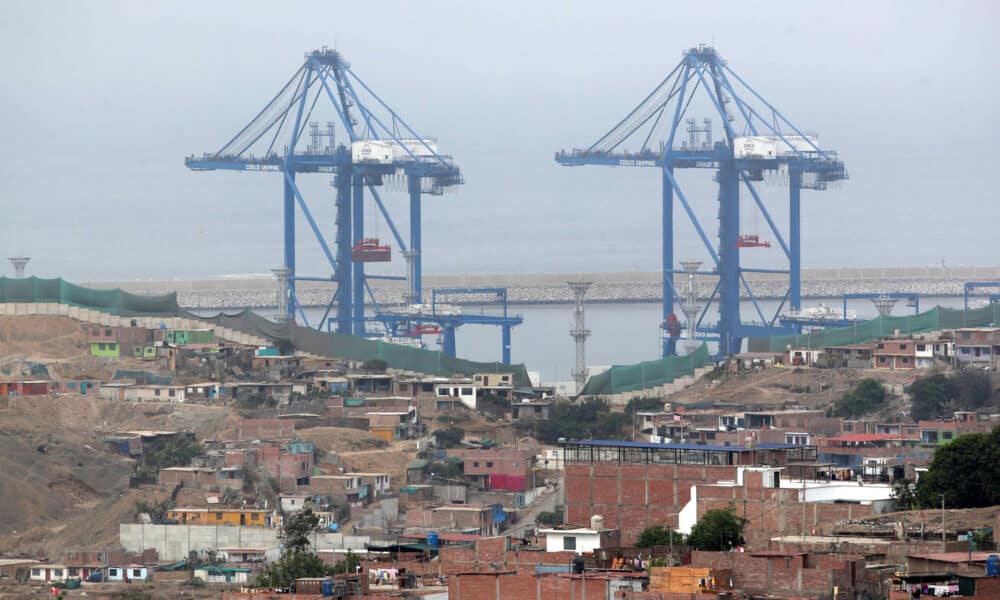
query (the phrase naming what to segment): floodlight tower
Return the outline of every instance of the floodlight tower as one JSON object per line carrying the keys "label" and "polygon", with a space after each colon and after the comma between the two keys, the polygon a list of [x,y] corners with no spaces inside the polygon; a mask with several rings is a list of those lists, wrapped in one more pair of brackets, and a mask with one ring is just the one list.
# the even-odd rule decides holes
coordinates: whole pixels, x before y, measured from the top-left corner
{"label": "floodlight tower", "polygon": [[13,266],[15,270],[15,278],[20,279],[24,278],[25,267],[30,260],[30,257],[17,256],[19,257],[9,257],[8,259]]}
{"label": "floodlight tower", "polygon": [[576,362],[572,373],[576,386],[576,392],[579,393],[585,385],[589,375],[589,370],[586,366],[585,349],[585,342],[592,332],[585,326],[584,298],[586,293],[591,286],[592,282],[577,281],[579,282],[567,282],[574,295],[575,309],[575,319],[574,326],[569,333],[575,342],[576,350]]}
{"label": "floodlight tower", "polygon": [[689,354],[695,351],[697,347],[696,336],[696,326],[697,318],[701,311],[702,307],[699,302],[695,278],[695,273],[697,273],[702,264],[702,261],[696,260],[684,260],[679,263],[684,271],[688,273],[687,294],[687,298],[683,306],[683,310],[685,315],[688,328],[688,340],[686,343],[686,348]]}
{"label": "floodlight tower", "polygon": [[274,320],[279,323],[287,322],[289,317],[288,306],[288,284],[289,270],[284,267],[271,269],[276,279],[276,303],[277,311],[274,316]]}
{"label": "floodlight tower", "polygon": [[894,307],[898,300],[898,298],[885,293],[883,293],[871,299],[881,317],[885,317],[890,316]]}
{"label": "floodlight tower", "polygon": [[[800,247],[800,198],[802,189],[825,190],[828,183],[847,179],[846,168],[835,152],[820,147],[816,136],[806,135],[742,78],[709,45],[688,49],[680,62],[651,93],[609,131],[587,147],[557,152],[554,160],[564,166],[599,165],[659,169],[662,186],[662,324],[675,323],[674,304],[684,302],[673,285],[674,263],[674,220],[675,198],[690,220],[710,260],[708,269],[697,274],[716,278],[718,282],[694,326],[709,339],[719,341],[719,355],[739,352],[744,338],[792,333],[793,329],[777,323],[786,303],[795,311],[801,307]],[[740,249],[771,247],[755,234],[740,234],[740,193],[749,194],[774,236],[782,255],[776,267],[748,268],[740,265]],[[681,185],[681,169],[713,169],[719,186],[718,233],[716,242],[694,213],[688,188]],[[772,317],[765,316],[744,275],[751,272],[787,274],[789,285]],[[769,212],[754,183],[767,179],[765,172],[789,183],[787,242]],[[713,140],[711,119],[700,126],[686,112],[695,98],[722,126],[722,139]],[[741,296],[744,290],[762,324],[745,323],[741,315]],[[701,324],[711,303],[717,302],[719,321],[714,324]],[[664,335],[661,350],[666,355],[674,350],[674,340]],[[686,124],[688,136],[676,135]]]}

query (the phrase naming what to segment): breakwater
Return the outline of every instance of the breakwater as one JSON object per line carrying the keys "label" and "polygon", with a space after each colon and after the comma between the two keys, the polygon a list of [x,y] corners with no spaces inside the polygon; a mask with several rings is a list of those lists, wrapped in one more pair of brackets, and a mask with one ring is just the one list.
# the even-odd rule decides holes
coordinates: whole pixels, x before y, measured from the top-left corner
{"label": "breakwater", "polygon": [[[565,281],[584,280],[595,282],[586,297],[590,303],[657,302],[661,299],[660,274],[655,272],[623,272],[618,273],[502,274],[466,274],[425,276],[424,281],[425,301],[429,302],[431,288],[507,287],[509,302],[513,304],[541,304],[568,303],[573,300]],[[802,293],[804,298],[833,298],[849,293],[906,292],[929,296],[954,296],[963,294],[963,284],[968,281],[1000,281],[1000,267],[954,267],[874,268],[830,268],[802,270]],[[194,308],[211,309],[270,306],[276,305],[276,285],[274,279],[266,276],[233,276],[206,280],[179,280],[86,282],[93,287],[119,287],[132,293],[157,294],[176,291],[180,305]],[[787,279],[774,274],[748,274],[747,279],[758,298],[781,298],[787,286]],[[297,291],[298,301],[307,306],[325,306],[337,286],[321,282],[298,282]],[[401,281],[371,280],[373,295],[380,304],[398,304],[403,302],[405,286]],[[716,279],[709,276],[695,276],[695,284],[703,297],[714,288]],[[449,303],[488,301],[492,298],[470,296],[448,299]],[[677,274],[674,285],[683,295],[687,287],[687,276]]]}

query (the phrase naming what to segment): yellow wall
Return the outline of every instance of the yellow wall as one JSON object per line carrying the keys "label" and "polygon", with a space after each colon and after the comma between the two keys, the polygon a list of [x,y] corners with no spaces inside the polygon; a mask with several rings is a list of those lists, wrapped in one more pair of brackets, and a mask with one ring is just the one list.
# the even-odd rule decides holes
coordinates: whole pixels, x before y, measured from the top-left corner
{"label": "yellow wall", "polygon": [[[176,520],[180,523],[185,524],[207,525],[266,526],[267,522],[266,511],[244,511],[223,509],[218,511],[209,511],[205,512],[199,511],[168,511],[168,518]],[[244,518],[241,523],[241,514]]]}

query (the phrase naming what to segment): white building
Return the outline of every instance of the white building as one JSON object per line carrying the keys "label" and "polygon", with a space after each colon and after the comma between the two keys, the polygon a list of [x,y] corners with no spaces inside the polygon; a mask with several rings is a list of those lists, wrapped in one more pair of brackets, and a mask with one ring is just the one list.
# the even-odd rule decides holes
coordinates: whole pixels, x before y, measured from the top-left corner
{"label": "white building", "polygon": [[578,554],[585,554],[604,547],[618,546],[620,538],[616,529],[602,529],[603,518],[595,516],[592,520],[592,528],[565,525],[558,528],[540,529],[538,533],[545,536],[546,552],[574,551]]}

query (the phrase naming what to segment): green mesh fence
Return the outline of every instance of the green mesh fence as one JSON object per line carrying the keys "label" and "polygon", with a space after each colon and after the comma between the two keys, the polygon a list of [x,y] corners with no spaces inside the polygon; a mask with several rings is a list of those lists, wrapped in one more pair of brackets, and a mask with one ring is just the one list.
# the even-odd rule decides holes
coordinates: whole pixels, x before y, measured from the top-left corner
{"label": "green mesh fence", "polygon": [[60,279],[43,279],[35,277],[20,279],[0,277],[0,303],[60,303],[88,309],[98,310],[123,317],[134,316],[175,316],[180,313],[176,298],[176,293],[154,296],[137,295],[128,293],[118,289],[96,289],[79,286]]}
{"label": "green mesh fence", "polygon": [[988,326],[1000,322],[1000,304],[993,304],[982,307],[968,310],[937,307],[916,315],[880,317],[848,327],[831,327],[805,334],[759,338],[751,338],[748,343],[749,351],[774,352],[782,352],[789,346],[796,348],[818,348],[867,343],[876,339],[893,335],[897,330],[902,334],[913,334],[954,328]]}
{"label": "green mesh fence", "polygon": [[615,366],[600,374],[590,377],[580,395],[593,396],[615,394],[651,388],[670,383],[680,377],[693,374],[695,370],[711,363],[707,346],[703,344],[688,356],[673,356],[625,366]]}
{"label": "green mesh fence", "polygon": [[527,372],[523,365],[507,365],[497,362],[479,362],[445,356],[441,352],[326,332],[295,325],[278,325],[251,311],[244,311],[237,313],[221,314],[210,317],[201,317],[187,312],[186,316],[273,340],[288,339],[296,349],[321,356],[344,358],[356,361],[376,359],[384,360],[390,368],[443,376],[471,375],[475,373],[512,373],[516,387],[531,387]]}

